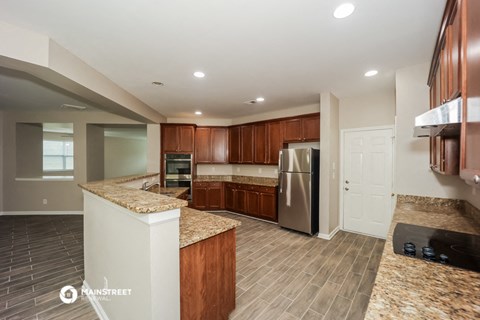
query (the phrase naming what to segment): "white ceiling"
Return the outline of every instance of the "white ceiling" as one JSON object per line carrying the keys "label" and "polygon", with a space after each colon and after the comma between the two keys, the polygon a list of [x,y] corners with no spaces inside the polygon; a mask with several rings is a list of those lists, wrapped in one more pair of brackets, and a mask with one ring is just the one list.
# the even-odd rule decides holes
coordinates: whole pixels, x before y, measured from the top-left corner
{"label": "white ceiling", "polygon": [[[193,116],[194,110],[202,110],[205,117],[230,118],[319,102],[319,92],[330,91],[340,98],[381,90],[394,89],[394,73],[398,68],[430,61],[446,0],[350,0],[357,6],[353,16],[338,21],[332,15],[334,9],[343,0],[235,0],[171,1],[149,0],[81,0],[69,1],[47,0],[2,0],[0,4],[0,20],[47,35],[128,91],[164,115],[170,117]],[[264,103],[253,105],[242,104],[258,96],[266,97]],[[379,69],[379,75],[367,79],[362,75],[369,69]],[[198,69],[207,73],[204,79],[193,78],[192,73]],[[151,81],[165,82],[165,87],[152,86]]]}

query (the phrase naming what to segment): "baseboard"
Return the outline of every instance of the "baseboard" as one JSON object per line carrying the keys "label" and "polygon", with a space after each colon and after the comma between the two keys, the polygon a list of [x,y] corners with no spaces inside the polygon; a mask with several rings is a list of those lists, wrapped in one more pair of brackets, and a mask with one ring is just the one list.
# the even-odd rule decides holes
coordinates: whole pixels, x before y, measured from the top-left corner
{"label": "baseboard", "polygon": [[331,240],[340,229],[341,228],[337,226],[330,234],[318,233],[317,237],[323,239],[327,240]]}
{"label": "baseboard", "polygon": [[[98,316],[100,320],[109,320],[109,318],[101,305],[98,301],[98,300],[95,296],[86,294],[87,298],[88,298],[90,303]],[[89,292],[92,290],[91,289],[86,280],[83,281],[83,286],[82,286],[85,291]]]}
{"label": "baseboard", "polygon": [[34,215],[83,215],[83,211],[0,211],[0,216],[15,216]]}

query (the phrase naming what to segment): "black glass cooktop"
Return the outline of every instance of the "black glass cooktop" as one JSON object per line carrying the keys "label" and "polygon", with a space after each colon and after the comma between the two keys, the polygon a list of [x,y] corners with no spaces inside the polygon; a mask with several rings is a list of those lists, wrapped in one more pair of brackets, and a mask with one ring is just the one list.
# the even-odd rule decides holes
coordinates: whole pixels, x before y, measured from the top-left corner
{"label": "black glass cooktop", "polygon": [[427,260],[470,270],[480,272],[480,236],[475,235],[425,227],[414,225],[398,223],[395,228],[393,236],[393,245],[395,253],[415,258]]}

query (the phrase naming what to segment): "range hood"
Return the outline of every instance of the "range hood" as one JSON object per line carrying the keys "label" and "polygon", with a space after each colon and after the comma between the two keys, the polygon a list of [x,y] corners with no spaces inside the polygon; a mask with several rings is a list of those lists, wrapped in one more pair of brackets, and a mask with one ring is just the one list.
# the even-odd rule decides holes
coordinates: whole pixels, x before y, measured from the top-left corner
{"label": "range hood", "polygon": [[441,136],[455,136],[460,134],[460,131],[462,119],[462,97],[458,98],[426,112],[420,115],[415,118],[414,137],[432,137],[440,135]]}

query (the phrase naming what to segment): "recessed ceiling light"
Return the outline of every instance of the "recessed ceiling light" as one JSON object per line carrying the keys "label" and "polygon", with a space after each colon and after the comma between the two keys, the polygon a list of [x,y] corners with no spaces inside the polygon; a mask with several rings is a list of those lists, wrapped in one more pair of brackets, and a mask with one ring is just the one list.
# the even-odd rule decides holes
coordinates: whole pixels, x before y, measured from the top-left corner
{"label": "recessed ceiling light", "polygon": [[205,77],[205,73],[204,73],[200,71],[197,71],[193,73],[194,76],[198,78],[202,78]]}
{"label": "recessed ceiling light", "polygon": [[195,114],[198,115],[202,115],[202,112],[200,111],[196,111]]}
{"label": "recessed ceiling light", "polygon": [[87,109],[87,107],[86,106],[82,106],[67,104],[63,104],[59,107],[65,109],[69,109],[82,110],[80,111]]}
{"label": "recessed ceiling light", "polygon": [[335,18],[340,19],[347,17],[353,13],[355,9],[355,7],[353,4],[349,3],[345,3],[343,4],[342,4],[335,9],[334,14],[333,14]]}
{"label": "recessed ceiling light", "polygon": [[262,97],[260,97],[256,98],[257,103],[258,102],[262,102],[266,100]]}
{"label": "recessed ceiling light", "polygon": [[370,77],[374,76],[378,74],[378,71],[376,70],[369,70],[371,71],[367,71],[364,75],[366,77]]}
{"label": "recessed ceiling light", "polygon": [[164,86],[164,83],[157,81],[153,81],[152,84],[155,85],[160,86]]}

